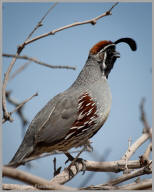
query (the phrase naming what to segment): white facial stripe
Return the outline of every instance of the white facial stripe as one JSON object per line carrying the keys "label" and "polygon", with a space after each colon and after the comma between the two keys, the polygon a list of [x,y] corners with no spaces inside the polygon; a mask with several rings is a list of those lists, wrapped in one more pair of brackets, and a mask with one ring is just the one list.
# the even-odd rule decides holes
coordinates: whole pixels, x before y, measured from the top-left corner
{"label": "white facial stripe", "polygon": [[107,68],[106,67],[106,64],[105,63],[107,55],[105,51],[104,54],[103,65],[103,69]]}
{"label": "white facial stripe", "polygon": [[104,48],[99,51],[102,52],[106,49],[111,46],[115,46],[115,44],[110,44],[104,47]]}

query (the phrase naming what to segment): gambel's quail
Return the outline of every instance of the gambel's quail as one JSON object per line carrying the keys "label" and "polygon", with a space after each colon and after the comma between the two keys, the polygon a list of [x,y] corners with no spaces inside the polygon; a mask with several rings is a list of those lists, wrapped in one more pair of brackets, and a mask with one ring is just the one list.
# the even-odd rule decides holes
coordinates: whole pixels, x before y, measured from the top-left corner
{"label": "gambel's quail", "polygon": [[95,135],[102,126],[106,120],[109,114],[111,106],[111,95],[109,86],[107,81],[109,73],[113,67],[116,60],[120,55],[116,50],[116,44],[123,42],[127,43],[134,52],[136,49],[136,44],[134,40],[130,38],[122,38],[114,42],[105,40],[99,42],[90,49],[89,55],[85,65],[79,75],[75,81],[68,89],[51,99],[35,117],[32,121],[29,127],[19,148],[13,158],[8,165],[15,167],[19,166],[25,159],[40,155],[47,152],[58,151],[66,152],[73,147],[78,147],[83,145],[87,143],[88,139]]}

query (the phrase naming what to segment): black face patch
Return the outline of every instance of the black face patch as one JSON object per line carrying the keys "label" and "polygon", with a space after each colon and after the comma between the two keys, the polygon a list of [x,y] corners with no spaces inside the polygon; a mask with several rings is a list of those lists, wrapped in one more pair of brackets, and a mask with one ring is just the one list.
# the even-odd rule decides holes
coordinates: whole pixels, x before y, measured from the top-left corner
{"label": "black face patch", "polygon": [[117,57],[120,57],[118,52],[116,52],[115,47],[115,45],[113,44],[109,45],[108,45],[101,50],[100,51],[99,53],[100,63],[101,70],[104,76],[105,75],[107,79],[108,77],[108,75],[113,67],[114,63],[115,62]]}

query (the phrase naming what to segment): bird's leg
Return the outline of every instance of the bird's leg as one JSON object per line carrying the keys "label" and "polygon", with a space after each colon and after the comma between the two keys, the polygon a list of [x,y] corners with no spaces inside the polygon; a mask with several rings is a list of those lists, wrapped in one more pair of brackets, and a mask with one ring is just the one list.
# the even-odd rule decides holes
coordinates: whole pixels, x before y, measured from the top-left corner
{"label": "bird's leg", "polygon": [[69,168],[67,168],[71,176],[75,176],[74,175],[71,169],[70,169],[72,165],[76,165],[75,166],[78,173],[79,169],[78,163],[81,163],[82,165],[82,170],[84,175],[86,169],[85,160],[81,159],[83,158],[78,158],[83,151],[85,150],[85,145],[82,150],[79,152],[75,158],[69,153],[67,152],[65,152],[65,154],[68,158],[68,159],[65,163],[65,164],[69,161],[71,161],[71,164],[67,167]]}
{"label": "bird's leg", "polygon": [[54,177],[59,174],[62,167],[56,168],[56,159],[55,157],[53,161],[54,167],[54,175],[53,173]]}
{"label": "bird's leg", "polygon": [[73,161],[74,159],[74,157],[68,152],[63,153],[66,155],[68,159],[65,161],[65,164],[69,162],[69,161]]}

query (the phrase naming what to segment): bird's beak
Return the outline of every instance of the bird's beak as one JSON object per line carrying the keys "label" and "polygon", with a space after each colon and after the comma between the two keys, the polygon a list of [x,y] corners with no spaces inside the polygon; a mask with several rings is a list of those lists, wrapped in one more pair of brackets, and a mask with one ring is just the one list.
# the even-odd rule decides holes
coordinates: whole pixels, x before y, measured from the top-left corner
{"label": "bird's beak", "polygon": [[120,58],[120,53],[116,51],[113,53],[113,55],[114,57],[119,58]]}

